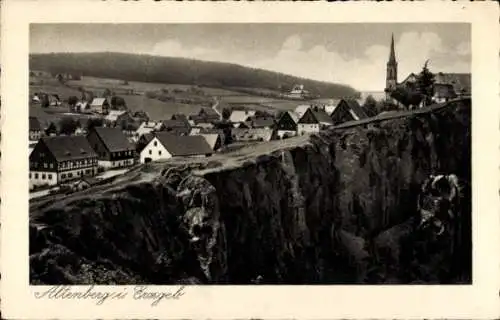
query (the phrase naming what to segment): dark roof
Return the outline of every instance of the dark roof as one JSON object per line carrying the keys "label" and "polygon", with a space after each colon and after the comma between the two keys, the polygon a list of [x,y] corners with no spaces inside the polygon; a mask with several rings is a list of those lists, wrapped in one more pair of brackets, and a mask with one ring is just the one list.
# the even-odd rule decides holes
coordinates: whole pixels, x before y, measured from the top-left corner
{"label": "dark roof", "polygon": [[368,116],[366,113],[357,101],[353,99],[343,99],[347,104],[350,108],[358,117],[360,119],[368,118]]}
{"label": "dark roof", "polygon": [[175,135],[171,133],[167,132],[159,132],[155,134],[157,138],[168,151],[173,156],[181,156],[204,155],[213,153],[213,151],[203,136],[199,136],[195,135],[191,136],[183,136]]}
{"label": "dark roof", "polygon": [[171,120],[177,120],[181,121],[188,122],[188,119],[186,115],[182,114],[174,114],[173,116],[172,114]]}
{"label": "dark roof", "polygon": [[456,93],[460,93],[462,91],[469,93],[471,92],[471,73],[444,73],[438,72],[435,76],[436,83],[443,83],[452,85]]}
{"label": "dark roof", "polygon": [[275,124],[275,120],[272,118],[256,118],[251,120],[251,126],[255,128],[270,127],[274,125]]}
{"label": "dark roof", "polygon": [[220,120],[218,116],[211,115],[207,116],[203,115],[191,115],[190,118],[195,124],[202,123],[210,123],[215,122]]}
{"label": "dark roof", "polygon": [[217,116],[218,119],[219,117],[219,116],[215,110],[211,108],[207,107],[202,107],[199,113],[199,115],[203,115],[213,116]]}
{"label": "dark roof", "polygon": [[153,139],[155,135],[154,133],[146,133],[140,136],[142,137],[139,138],[144,138],[147,143]]}
{"label": "dark roof", "polygon": [[29,117],[29,131],[39,131],[41,130],[41,126],[40,123],[36,117]]}
{"label": "dark roof", "polygon": [[94,130],[109,151],[112,152],[131,150],[135,149],[134,148],[120,128],[99,127],[95,127]]}
{"label": "dark roof", "polygon": [[[308,114],[311,113],[318,123],[326,123],[333,124],[333,121],[330,117],[323,109],[315,108],[309,108],[299,121],[299,123],[311,123],[308,121],[313,119],[309,119]],[[313,121],[312,123],[317,123]]]}
{"label": "dark roof", "polygon": [[440,98],[447,98],[452,99],[457,97],[457,95],[452,85],[448,84],[447,84],[438,83],[434,84],[434,95]]}
{"label": "dark roof", "polygon": [[62,161],[73,160],[91,157],[96,157],[97,155],[90,145],[88,141],[85,136],[54,136],[50,137],[46,137],[42,138],[42,142],[46,145],[50,152],[51,152],[58,162]]}
{"label": "dark roof", "polygon": [[190,125],[182,120],[163,120],[162,123],[165,128],[177,128],[190,127],[188,126]]}

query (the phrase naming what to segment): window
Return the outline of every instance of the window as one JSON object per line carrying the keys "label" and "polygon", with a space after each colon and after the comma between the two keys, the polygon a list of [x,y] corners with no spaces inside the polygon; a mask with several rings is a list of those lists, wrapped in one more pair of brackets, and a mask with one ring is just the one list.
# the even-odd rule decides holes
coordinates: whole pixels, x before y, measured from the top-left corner
{"label": "window", "polygon": [[72,173],[68,173],[68,177],[70,178],[74,175]]}
{"label": "window", "polygon": [[54,164],[52,163],[49,164],[49,165],[52,170],[54,168]]}
{"label": "window", "polygon": [[90,169],[86,169],[88,170],[85,170],[85,174],[90,174]]}
{"label": "window", "polygon": [[42,180],[45,180],[46,176],[45,174],[42,174]]}
{"label": "window", "polygon": [[61,178],[63,179],[66,178],[66,174],[61,174]]}
{"label": "window", "polygon": [[45,168],[49,167],[48,166],[48,165],[45,161],[43,164],[44,169]]}
{"label": "window", "polygon": [[158,153],[159,156],[161,156],[161,150],[159,150]]}
{"label": "window", "polygon": [[157,144],[157,141],[154,141],[154,145],[156,148]]}
{"label": "window", "polygon": [[38,179],[38,173],[35,173],[35,179]]}
{"label": "window", "polygon": [[51,180],[52,180],[52,174],[48,174],[48,179]]}
{"label": "window", "polygon": [[149,155],[152,155],[152,150],[149,150]]}

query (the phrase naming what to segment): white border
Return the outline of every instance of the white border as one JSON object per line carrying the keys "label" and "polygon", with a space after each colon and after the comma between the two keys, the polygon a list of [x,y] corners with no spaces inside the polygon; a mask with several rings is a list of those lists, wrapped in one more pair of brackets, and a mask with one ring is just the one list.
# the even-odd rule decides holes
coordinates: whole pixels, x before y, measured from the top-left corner
{"label": "white border", "polygon": [[[68,318],[136,318],[214,318],[218,319],[255,318],[275,319],[292,318],[449,318],[491,319],[498,316],[500,308],[498,292],[500,287],[498,178],[499,138],[498,130],[499,46],[498,4],[491,2],[482,3],[460,2],[379,3],[365,2],[334,3],[318,2],[293,3],[273,2],[138,2],[33,1],[3,0],[1,13],[2,67],[1,85],[2,109],[2,162],[1,217],[2,233],[1,249],[2,257],[1,310],[4,318],[27,319]],[[473,227],[474,265],[472,286],[252,286],[214,286],[188,287],[185,296],[176,301],[167,301],[154,308],[144,302],[131,300],[112,302],[97,307],[92,301],[35,300],[28,284],[28,158],[26,149],[28,118],[28,39],[29,23],[49,23],[104,22],[304,22],[468,22],[472,23],[473,153]]]}

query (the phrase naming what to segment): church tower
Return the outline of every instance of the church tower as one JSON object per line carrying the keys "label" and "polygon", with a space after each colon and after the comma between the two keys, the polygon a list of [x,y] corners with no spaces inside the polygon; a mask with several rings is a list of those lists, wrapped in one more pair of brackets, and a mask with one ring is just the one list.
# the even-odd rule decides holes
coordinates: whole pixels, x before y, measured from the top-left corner
{"label": "church tower", "polygon": [[389,59],[387,63],[386,80],[386,96],[389,97],[389,91],[394,89],[396,87],[397,83],[397,63],[395,54],[394,41],[394,37],[392,33]]}

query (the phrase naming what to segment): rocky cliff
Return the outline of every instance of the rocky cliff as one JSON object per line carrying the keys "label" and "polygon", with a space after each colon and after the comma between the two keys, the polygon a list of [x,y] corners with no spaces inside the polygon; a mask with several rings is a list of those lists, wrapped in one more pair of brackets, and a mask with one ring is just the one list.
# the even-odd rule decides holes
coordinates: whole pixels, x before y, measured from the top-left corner
{"label": "rocky cliff", "polygon": [[[30,276],[32,283],[56,284],[205,283],[229,284],[398,283],[469,283],[471,279],[471,225],[470,221],[471,139],[470,100],[460,100],[430,109],[384,116],[359,123],[345,124],[315,136],[294,138],[260,145],[207,159],[178,160],[141,166],[115,181],[67,196],[53,196],[30,204]],[[432,174],[455,174],[460,181],[460,206],[454,209],[454,218],[460,227],[453,238],[436,236],[419,228],[418,200],[424,181]]]}

